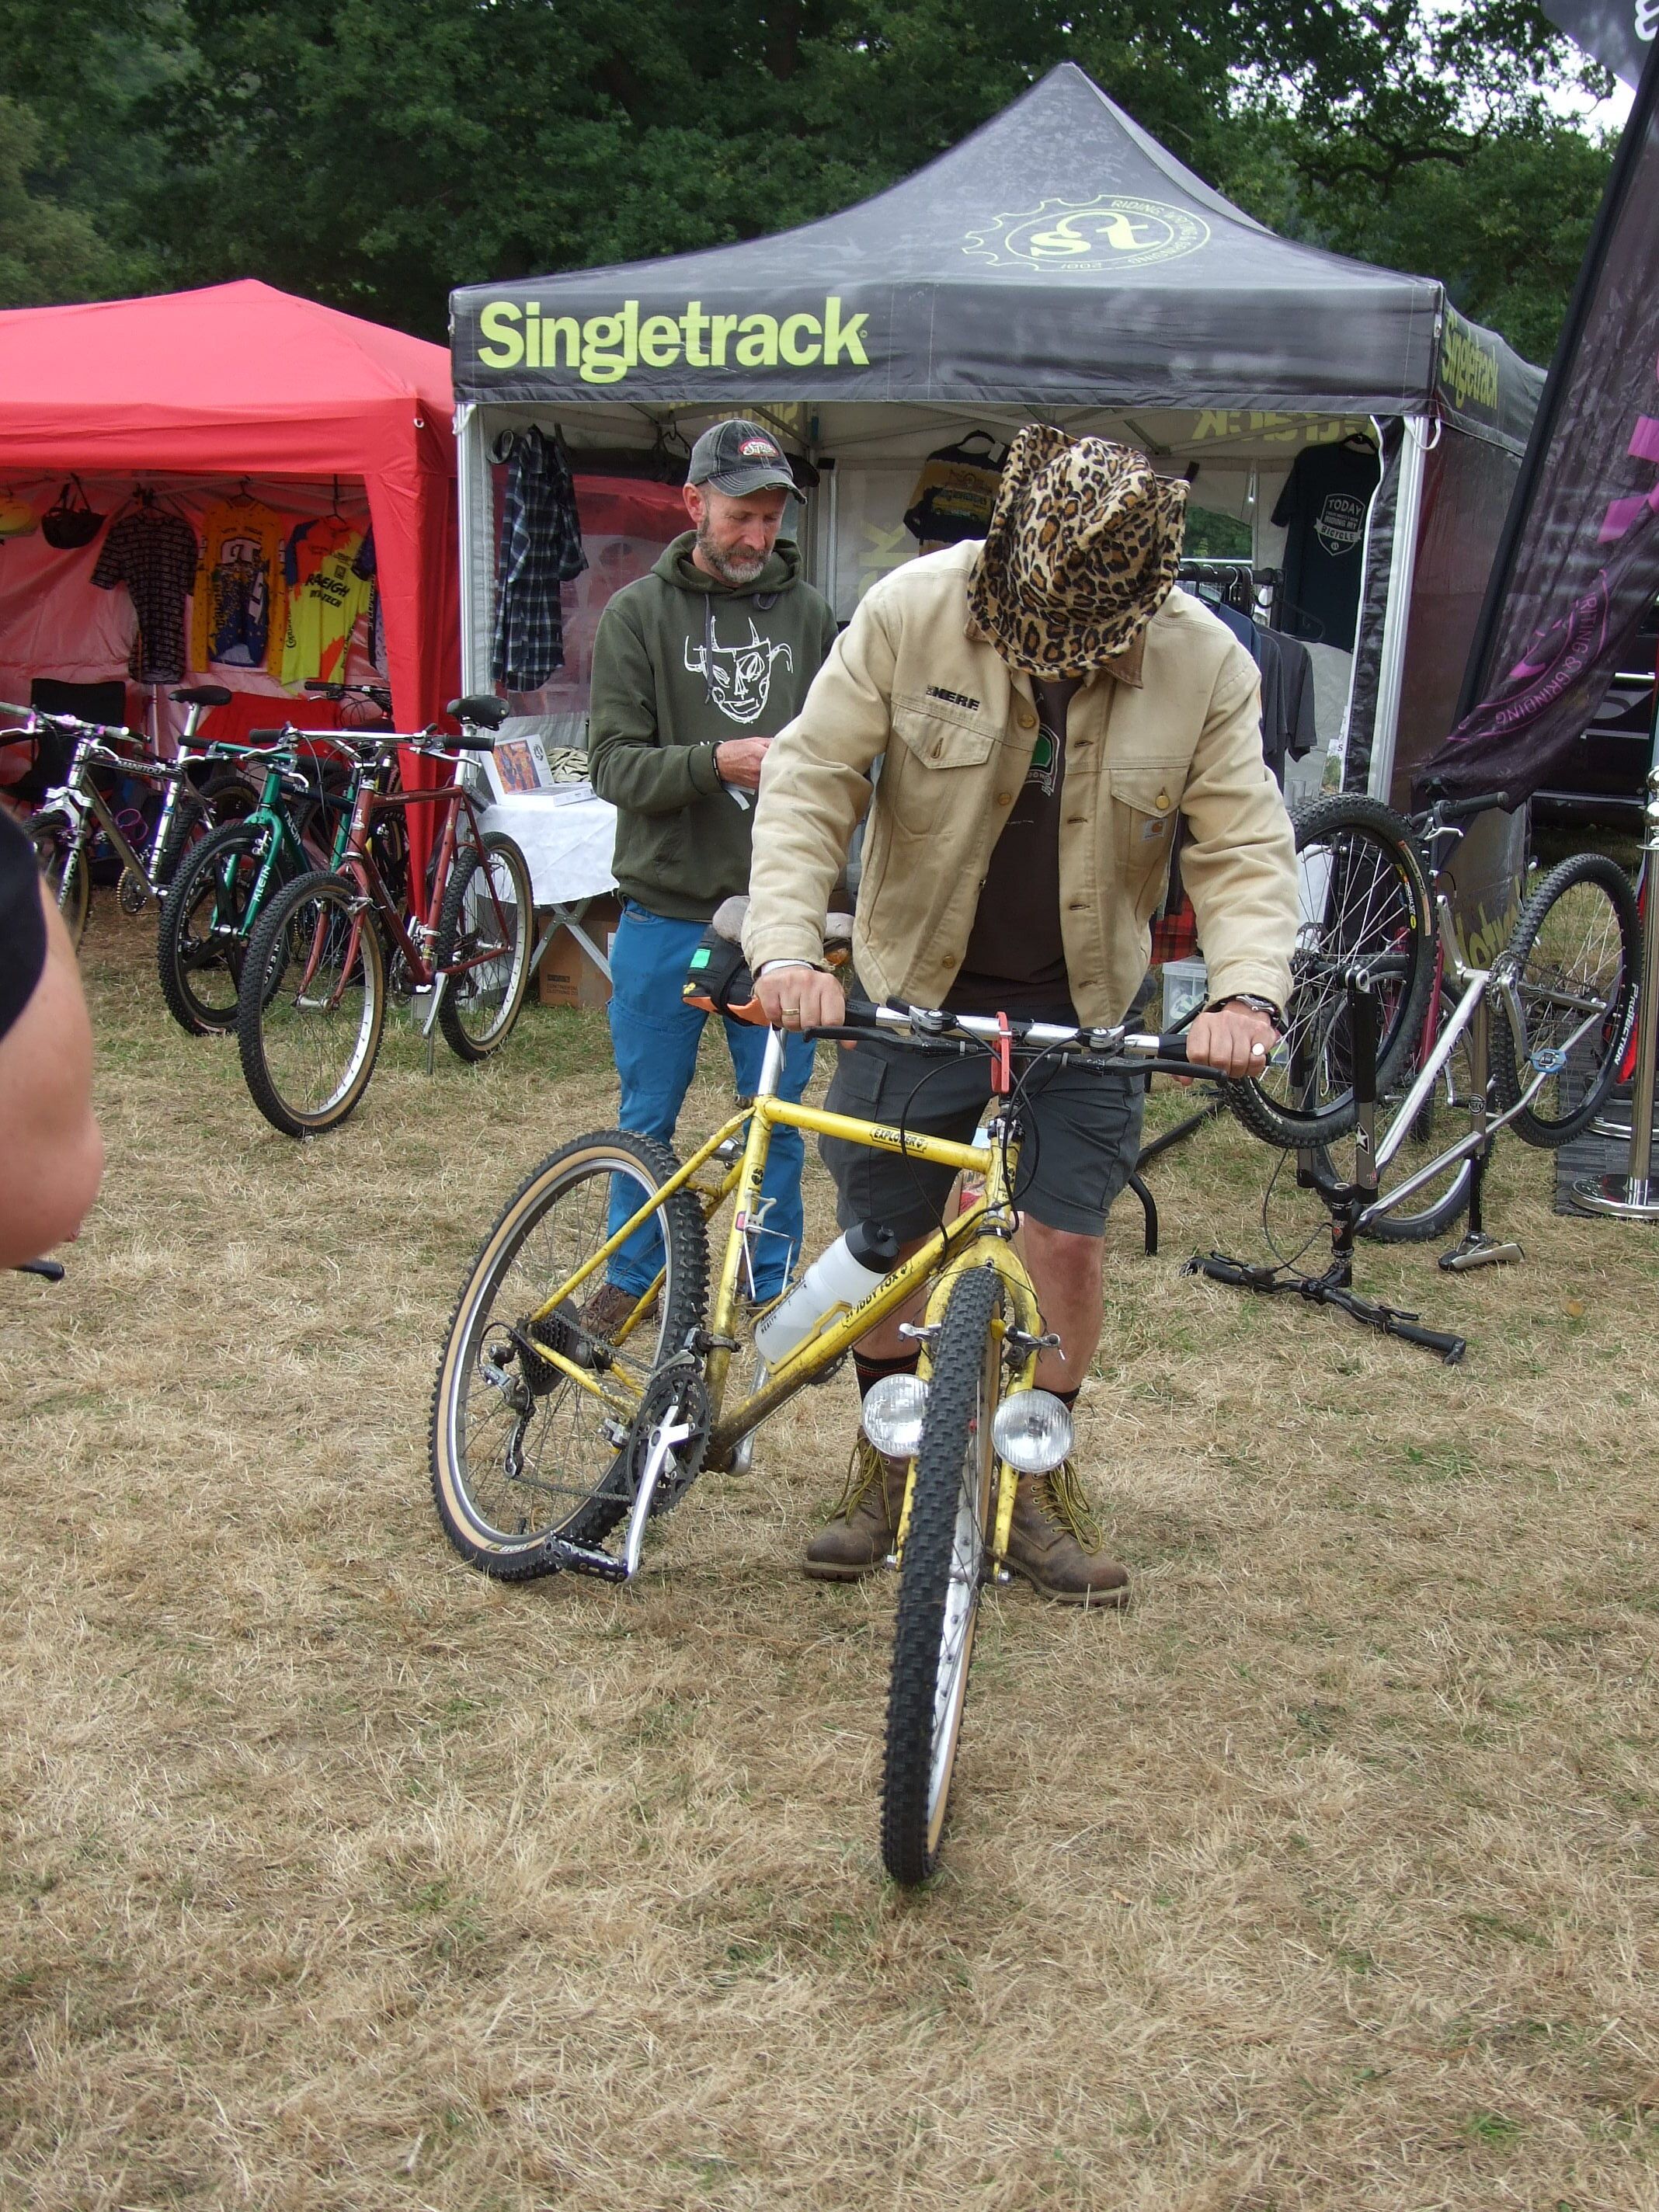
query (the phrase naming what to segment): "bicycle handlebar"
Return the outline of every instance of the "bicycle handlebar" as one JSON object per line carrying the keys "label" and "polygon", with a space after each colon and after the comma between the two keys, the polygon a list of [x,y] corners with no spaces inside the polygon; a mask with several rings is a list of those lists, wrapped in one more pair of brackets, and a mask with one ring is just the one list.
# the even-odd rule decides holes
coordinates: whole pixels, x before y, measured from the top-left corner
{"label": "bicycle handlebar", "polygon": [[1006,1033],[998,1017],[960,1014],[911,1006],[879,1006],[862,1000],[848,1000],[842,1024],[805,1033],[814,1037],[854,1037],[873,1032],[905,1030],[921,1048],[946,1050],[990,1049],[1006,1035],[1017,1056],[1073,1053],[1103,1060],[1127,1060],[1151,1067],[1154,1062],[1202,1073],[1206,1064],[1190,1060],[1186,1032],[1153,1033],[1132,1031],[1126,1024],[1102,1029],[1050,1024],[1021,1018],[1009,1018]]}

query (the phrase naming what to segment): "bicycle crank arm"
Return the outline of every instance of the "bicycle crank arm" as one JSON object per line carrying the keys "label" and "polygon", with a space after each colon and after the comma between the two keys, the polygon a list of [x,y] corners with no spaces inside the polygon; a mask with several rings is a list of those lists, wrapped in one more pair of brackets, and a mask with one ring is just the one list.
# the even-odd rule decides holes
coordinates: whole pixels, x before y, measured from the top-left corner
{"label": "bicycle crank arm", "polygon": [[1500,1241],[1484,1231],[1470,1231],[1452,1249],[1439,1256],[1437,1266],[1445,1272],[1460,1272],[1524,1260],[1524,1251],[1518,1243]]}
{"label": "bicycle crank arm", "polygon": [[654,1492],[675,1448],[687,1441],[695,1433],[690,1422],[664,1420],[653,1433],[630,1515],[619,1579],[631,1579],[637,1570],[646,1522],[648,1517]]}

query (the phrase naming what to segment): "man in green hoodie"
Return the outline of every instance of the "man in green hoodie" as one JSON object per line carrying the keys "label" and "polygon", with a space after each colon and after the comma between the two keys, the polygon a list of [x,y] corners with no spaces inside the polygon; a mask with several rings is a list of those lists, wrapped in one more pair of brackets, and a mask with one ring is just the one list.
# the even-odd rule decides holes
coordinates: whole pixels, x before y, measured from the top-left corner
{"label": "man in green hoodie", "polygon": [[[799,548],[778,534],[794,479],[777,441],[759,423],[737,419],[707,430],[693,447],[684,498],[693,527],[670,544],[650,574],[618,591],[605,606],[594,642],[589,732],[589,769],[594,790],[618,809],[613,870],[623,902],[612,953],[610,1016],[625,1127],[669,1141],[693,1075],[705,1017],[684,1005],[680,994],[691,954],[718,905],[748,889],[755,795],[769,741],[796,714],[836,634],[831,608],[801,577]],[[758,1301],[777,1295],[802,1244],[802,1140],[797,1132],[775,1133],[763,1191],[763,1233],[754,1241],[752,1292]],[[585,1317],[598,1330],[627,1316],[660,1266],[658,1233],[649,1229],[619,1249]],[[768,1030],[727,1019],[726,1030],[739,1095],[756,1090]],[[781,1095],[798,1100],[812,1073],[813,1046],[797,1036],[787,1044]],[[618,1190],[611,1225],[619,1227],[632,1206]]]}

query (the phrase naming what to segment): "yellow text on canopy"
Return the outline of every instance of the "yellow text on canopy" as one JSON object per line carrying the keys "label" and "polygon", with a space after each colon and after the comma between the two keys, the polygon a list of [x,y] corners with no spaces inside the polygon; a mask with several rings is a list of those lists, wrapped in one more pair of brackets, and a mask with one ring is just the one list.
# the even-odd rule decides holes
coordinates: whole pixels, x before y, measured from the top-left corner
{"label": "yellow text on canopy", "polygon": [[489,301],[480,311],[478,361],[487,369],[567,369],[591,385],[615,384],[636,368],[741,368],[869,366],[865,341],[866,311],[843,317],[840,297],[827,296],[819,313],[738,314],[705,312],[701,301],[690,301],[678,314],[641,313],[638,301],[629,300],[617,310],[586,318],[544,313],[538,301]]}

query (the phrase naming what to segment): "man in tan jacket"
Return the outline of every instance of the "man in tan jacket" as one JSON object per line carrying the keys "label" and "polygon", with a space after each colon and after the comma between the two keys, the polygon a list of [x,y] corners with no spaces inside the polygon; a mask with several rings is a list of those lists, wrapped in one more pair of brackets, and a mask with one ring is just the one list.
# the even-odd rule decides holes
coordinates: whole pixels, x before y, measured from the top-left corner
{"label": "man in tan jacket", "polygon": [[[1189,1032],[1190,1056],[1237,1077],[1261,1070],[1281,1026],[1298,915],[1293,840],[1279,792],[1263,763],[1258,681],[1251,657],[1213,617],[1174,586],[1183,531],[1186,485],[1158,478],[1138,452],[1033,424],[1014,441],[988,538],[914,561],[875,584],[768,757],[755,827],[745,947],[768,1018],[787,1030],[834,1024],[842,1010],[841,988],[823,964],[822,917],[856,823],[868,812],[853,952],[871,996],[966,1012],[1105,1025],[1122,1020],[1145,975],[1177,814],[1188,823],[1182,865],[1208,966],[1211,1000]],[[1048,1327],[1062,1340],[1039,1362],[1038,1384],[1072,1401],[1099,1341],[1104,1217],[1139,1152],[1140,1079],[1084,1067],[1036,1073],[1019,1198],[1025,1253]],[[937,1061],[873,1038],[837,1055],[830,1109],[966,1140],[989,1097],[988,1061]],[[1069,1463],[1054,1475],[1022,1478],[1008,1562],[1047,1595],[1073,1603],[1120,1604],[1127,1593]],[[825,1139],[842,1223],[884,1223],[911,1249],[935,1226],[949,1192],[950,1171]],[[904,1471],[860,1438],[838,1513],[807,1548],[809,1574],[852,1580],[882,1563],[893,1543]],[[896,1317],[866,1336],[854,1352],[861,1389],[916,1362]]]}

